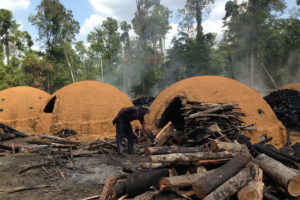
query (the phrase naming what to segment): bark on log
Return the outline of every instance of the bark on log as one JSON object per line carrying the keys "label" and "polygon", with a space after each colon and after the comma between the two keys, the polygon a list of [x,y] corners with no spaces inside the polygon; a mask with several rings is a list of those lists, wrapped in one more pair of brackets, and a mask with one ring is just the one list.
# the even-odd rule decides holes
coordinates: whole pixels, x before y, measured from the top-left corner
{"label": "bark on log", "polygon": [[41,138],[45,138],[58,141],[64,142],[68,142],[68,140],[67,139],[54,136],[42,134],[40,134],[39,137]]}
{"label": "bark on log", "polygon": [[161,178],[164,177],[168,176],[169,172],[168,169],[156,169],[158,170],[153,170],[142,172],[136,172],[132,174],[129,175],[125,182],[125,189],[128,195],[129,194],[131,196],[135,196],[139,194],[141,194],[147,191],[152,186],[157,186]]}
{"label": "bark on log", "polygon": [[297,167],[297,165],[295,165],[294,161],[281,155],[267,147],[263,146],[265,145],[258,144],[260,145],[254,145],[255,149],[256,149],[261,153],[263,153],[285,164],[287,164],[292,165]]}
{"label": "bark on log", "polygon": [[162,163],[140,163],[140,167],[143,169],[154,169],[166,167],[168,166],[168,164]]}
{"label": "bark on log", "polygon": [[0,141],[3,141],[16,138],[16,135],[13,133],[3,133],[5,134],[0,134]]}
{"label": "bark on log", "polygon": [[242,169],[252,158],[252,156],[248,153],[250,152],[242,152],[231,160],[222,166],[216,169],[213,174],[205,175],[198,183],[194,184],[193,185],[193,189],[195,193],[198,198],[203,198],[208,194],[214,190]]}
{"label": "bark on log", "polygon": [[184,175],[169,177],[165,177],[160,180],[159,183],[160,190],[171,190],[177,188],[187,187],[190,186],[195,183],[199,182],[204,175],[213,173],[213,171],[207,171],[209,172],[193,174]]}
{"label": "bark on log", "polygon": [[[222,200],[226,199],[237,192],[240,188],[244,187],[251,179],[251,173],[249,167],[247,167],[243,169],[234,176],[229,179],[224,183],[217,188],[204,198],[204,200]],[[253,200],[250,198],[249,198],[249,199]]]}
{"label": "bark on log", "polygon": [[249,200],[247,199],[256,200],[262,200],[263,198],[263,191],[264,187],[263,178],[263,172],[256,164],[254,170],[254,175],[253,180],[252,180],[244,187],[238,192],[238,200]]}
{"label": "bark on log", "polygon": [[108,193],[108,195],[112,197],[114,199],[118,198],[124,195],[125,194],[126,194],[125,186],[125,182],[121,182],[121,183],[116,184],[110,187]]}
{"label": "bark on log", "polygon": [[223,152],[208,152],[188,153],[177,153],[161,155],[154,155],[150,156],[150,158],[151,162],[158,163],[187,163],[194,162],[200,160],[220,159],[227,158],[232,158],[238,155],[241,152],[229,152],[225,151]]}
{"label": "bark on log", "polygon": [[229,107],[238,106],[238,104],[236,103],[232,103],[228,104],[217,104],[215,107],[211,108],[208,109],[203,111],[192,114],[187,118],[196,118],[200,116],[202,116],[206,114],[214,113],[218,111],[224,110],[224,109]]}
{"label": "bark on log", "polygon": [[113,176],[108,176],[105,183],[104,187],[101,193],[100,200],[106,200],[108,193],[109,188],[116,180],[117,179]]}
{"label": "bark on log", "polygon": [[233,158],[224,158],[224,159],[208,160],[199,160],[195,162],[193,162],[194,167],[195,166],[198,166],[210,164],[218,164],[226,162],[232,159]]}
{"label": "bark on log", "polygon": [[172,125],[171,127],[172,123],[170,121],[168,124],[164,126],[160,132],[155,139],[154,144],[156,146],[160,146],[164,145],[164,144],[174,133],[173,129],[172,131]]}
{"label": "bark on log", "polygon": [[236,151],[234,152],[239,151],[246,151],[248,150],[247,146],[242,144],[236,143],[230,142],[232,143],[226,142],[222,142],[218,140],[213,140],[212,142],[211,140],[210,146],[210,150],[213,151]]}
{"label": "bark on log", "polygon": [[204,147],[191,147],[173,146],[164,146],[160,147],[146,147],[145,150],[145,154],[148,155],[159,155],[163,154],[180,153],[192,153],[208,151],[208,149]]}
{"label": "bark on log", "polygon": [[286,166],[274,159],[264,154],[261,154],[257,156],[255,160],[256,162],[265,173],[277,183],[281,186],[284,187],[291,196],[296,197],[300,195],[300,173],[293,169]]}

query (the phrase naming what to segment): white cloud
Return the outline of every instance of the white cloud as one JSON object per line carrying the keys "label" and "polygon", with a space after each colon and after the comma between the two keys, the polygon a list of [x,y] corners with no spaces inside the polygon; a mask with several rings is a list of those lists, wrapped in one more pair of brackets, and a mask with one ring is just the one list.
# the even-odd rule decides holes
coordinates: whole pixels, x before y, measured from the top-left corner
{"label": "white cloud", "polygon": [[178,24],[176,24],[172,23],[171,25],[170,23],[171,29],[171,31],[170,29],[166,36],[165,47],[167,49],[169,49],[171,46],[171,42],[174,36],[175,37],[176,37],[178,33]]}
{"label": "white cloud", "polygon": [[129,22],[133,19],[135,11],[136,11],[136,5],[134,0],[121,0],[123,1],[117,0],[89,0],[90,3],[96,13],[100,16],[105,18],[110,17],[114,18],[118,20],[125,20]]}
{"label": "white cloud", "polygon": [[211,11],[209,15],[206,20],[204,20],[202,24],[204,34],[205,33],[209,33],[209,32],[213,33],[217,33],[217,39],[221,39],[222,36],[224,32],[223,21],[222,19],[225,15],[225,5],[227,1],[228,0],[216,0],[214,4],[212,5],[211,6]]}
{"label": "white cloud", "polygon": [[80,34],[81,36],[85,36],[91,32],[94,28],[95,27],[99,26],[105,19],[105,18],[96,14],[94,14],[89,17],[91,18],[86,19],[83,26],[82,26],[80,30]]}
{"label": "white cloud", "polygon": [[28,9],[30,4],[30,0],[0,0],[0,8],[2,8],[14,11],[21,10],[26,10]]}

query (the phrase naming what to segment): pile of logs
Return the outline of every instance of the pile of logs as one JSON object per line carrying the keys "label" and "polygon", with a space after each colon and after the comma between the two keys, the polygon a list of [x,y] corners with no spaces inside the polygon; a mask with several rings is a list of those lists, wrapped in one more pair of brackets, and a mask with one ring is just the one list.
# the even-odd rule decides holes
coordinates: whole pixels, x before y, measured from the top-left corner
{"label": "pile of logs", "polygon": [[272,108],[277,117],[287,128],[291,130],[300,131],[300,92],[299,92],[295,90],[283,89],[285,90],[279,90],[271,93],[267,96],[263,98],[267,101],[267,102]]}
{"label": "pile of logs", "polygon": [[[263,148],[271,148],[262,143],[252,145],[252,147],[258,150],[258,154],[254,157],[250,152],[245,144],[241,144],[237,142],[225,142],[218,140],[212,140],[209,146],[205,147],[161,146],[163,147],[149,147],[145,148],[145,153],[149,158],[150,163],[140,163],[141,168],[126,176],[109,178],[106,182],[106,191],[101,193],[105,198],[109,197],[113,199],[124,198],[128,197],[132,198],[141,199],[145,198],[150,199],[170,199],[174,198],[189,199],[221,200],[224,199],[236,199],[243,200],[250,199],[257,200],[268,199],[272,200],[283,199],[292,199],[300,196],[300,184],[299,157],[292,155],[290,159],[293,157],[293,166],[288,163],[279,161],[271,156],[268,151],[262,151]],[[281,153],[274,150],[275,154],[281,155]]]}
{"label": "pile of logs", "polygon": [[[204,144],[208,143],[213,139],[224,139],[229,142],[231,141],[238,140],[242,130],[252,131],[256,130],[255,124],[246,125],[242,126],[243,122],[240,117],[245,115],[238,107],[238,103],[205,103],[188,101],[185,97],[180,97],[182,107],[180,108],[181,114],[183,118],[183,131],[175,130],[171,121],[166,124],[157,135],[154,144],[157,146],[168,145],[191,146],[200,146]],[[178,127],[178,125],[174,124]]]}

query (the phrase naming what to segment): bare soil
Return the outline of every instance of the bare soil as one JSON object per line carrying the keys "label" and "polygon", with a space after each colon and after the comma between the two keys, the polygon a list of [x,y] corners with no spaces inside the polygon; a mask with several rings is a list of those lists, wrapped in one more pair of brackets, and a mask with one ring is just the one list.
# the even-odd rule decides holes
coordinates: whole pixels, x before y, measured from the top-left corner
{"label": "bare soil", "polygon": [[[80,199],[96,195],[100,195],[107,176],[122,174],[122,168],[119,164],[112,160],[104,154],[95,154],[89,157],[81,157],[75,158],[65,166],[51,166],[37,167],[20,174],[20,171],[32,166],[43,163],[49,159],[49,155],[43,155],[43,153],[15,153],[17,154],[0,157],[0,200],[16,200],[20,199],[24,200],[41,199],[45,200],[50,199],[64,200],[69,199]],[[128,163],[136,168],[139,162],[140,161],[146,159],[145,157],[136,155],[128,155],[126,154],[124,159],[116,155],[109,155],[115,160],[121,163]],[[38,186],[49,186],[42,188],[17,191],[9,193],[8,190],[14,190],[20,187],[35,187]],[[63,175],[63,176],[59,173],[59,169]],[[20,139],[16,142],[19,143]]]}

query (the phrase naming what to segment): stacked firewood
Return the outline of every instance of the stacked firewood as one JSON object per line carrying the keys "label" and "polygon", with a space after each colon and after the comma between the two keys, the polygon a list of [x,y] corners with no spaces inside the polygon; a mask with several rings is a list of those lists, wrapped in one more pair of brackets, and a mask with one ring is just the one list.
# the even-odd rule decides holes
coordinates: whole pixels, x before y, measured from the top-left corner
{"label": "stacked firewood", "polygon": [[[235,142],[223,142],[219,140],[213,140],[208,147],[191,147],[175,146],[149,147],[145,148],[145,154],[149,157],[150,163],[140,163],[141,168],[126,176],[114,178],[106,181],[106,195],[113,199],[129,197],[139,199],[143,197],[147,197],[147,199],[173,198],[192,199],[240,199],[292,199],[300,196],[300,172],[297,168],[299,161],[294,160],[294,166],[288,166],[266,154],[262,153],[258,147],[259,153],[256,157],[252,156],[246,145]],[[258,146],[266,146],[260,142],[259,144],[254,144],[254,149]]]}
{"label": "stacked firewood", "polygon": [[183,108],[181,108],[184,112],[183,111],[184,121],[184,135],[181,141],[186,146],[191,146],[200,145],[207,142],[209,138],[210,139],[223,138],[225,137],[232,141],[237,140],[242,130],[257,130],[253,127],[255,124],[248,125],[246,126],[242,126],[243,121],[241,120],[240,116],[246,116],[239,108],[237,103],[206,103],[186,101],[186,103],[183,103]]}

